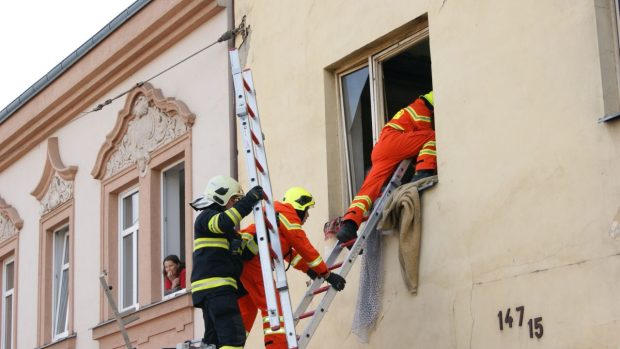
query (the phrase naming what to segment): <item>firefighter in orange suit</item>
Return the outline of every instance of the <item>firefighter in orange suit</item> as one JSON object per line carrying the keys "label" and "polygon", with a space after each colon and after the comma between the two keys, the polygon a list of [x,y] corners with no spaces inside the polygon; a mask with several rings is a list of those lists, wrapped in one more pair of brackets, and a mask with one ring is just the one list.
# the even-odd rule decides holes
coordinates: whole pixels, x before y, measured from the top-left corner
{"label": "firefighter in orange suit", "polygon": [[[308,211],[315,203],[312,195],[302,187],[293,187],[286,191],[283,201],[274,203],[278,221],[278,229],[283,256],[292,266],[304,272],[313,279],[321,277],[337,290],[341,291],[345,286],[346,280],[339,275],[330,271],[320,255],[310,242],[302,228],[309,216]],[[260,262],[258,255],[250,260],[244,261],[244,267],[241,276],[241,282],[249,295],[240,297],[238,301],[246,332],[249,333],[255,318],[257,309],[261,311],[263,318],[263,328],[265,347],[269,349],[287,349],[287,343],[282,320],[280,330],[272,331],[270,327]],[[256,231],[255,225],[251,225],[241,231],[242,238],[249,241],[253,239]]]}
{"label": "firefighter in orange suit", "polygon": [[398,164],[404,159],[417,157],[414,176],[412,182],[436,174],[436,160],[435,133],[433,127],[434,106],[433,91],[421,96],[408,106],[398,111],[382,129],[379,140],[374,147],[371,156],[372,166],[361,187],[342,219],[343,223],[337,235],[337,239],[342,243],[356,238],[358,229],[374,202],[379,196],[382,187],[394,172]]}

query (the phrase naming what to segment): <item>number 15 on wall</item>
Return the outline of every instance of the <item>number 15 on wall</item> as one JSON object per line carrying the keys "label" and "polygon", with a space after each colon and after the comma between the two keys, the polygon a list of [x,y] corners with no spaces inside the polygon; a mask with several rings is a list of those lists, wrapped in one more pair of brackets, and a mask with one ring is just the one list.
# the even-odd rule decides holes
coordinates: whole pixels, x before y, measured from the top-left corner
{"label": "number 15 on wall", "polygon": [[[535,335],[539,339],[543,336],[544,330],[542,322],[542,317],[538,317],[534,318],[530,318],[527,322],[529,329],[529,337],[533,339]],[[507,308],[505,314],[501,309],[497,314],[499,322],[499,327],[500,331],[504,331],[504,323],[509,327],[507,328],[512,328],[514,320],[511,314],[511,308]],[[523,324],[525,310],[524,306],[519,306],[515,308],[515,309],[518,314],[518,325],[520,328]]]}

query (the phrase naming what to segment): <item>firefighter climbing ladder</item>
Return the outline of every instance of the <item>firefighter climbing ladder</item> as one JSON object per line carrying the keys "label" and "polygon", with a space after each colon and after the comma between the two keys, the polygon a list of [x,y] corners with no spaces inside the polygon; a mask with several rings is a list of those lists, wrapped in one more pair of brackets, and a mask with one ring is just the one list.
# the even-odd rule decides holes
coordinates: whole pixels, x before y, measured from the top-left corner
{"label": "firefighter climbing ladder", "polygon": [[[277,227],[278,227],[269,175],[265,150],[251,71],[241,69],[238,51],[232,48],[229,53],[235,94],[236,114],[240,122],[247,168],[250,182],[250,186],[261,185],[267,198],[263,201],[265,210],[263,211],[258,203],[254,208],[254,214],[262,273],[264,283],[270,326],[273,331],[280,329],[280,320],[276,295],[276,289],[279,294],[286,337],[289,348],[297,348],[297,338],[286,276],[286,272]],[[275,281],[272,270],[272,259],[275,273]]]}
{"label": "firefighter climbing ladder", "polygon": [[[377,231],[375,229],[381,218],[382,211],[388,199],[396,188],[400,186],[402,179],[412,160],[408,159],[402,161],[398,166],[379,199],[373,204],[373,208],[366,223],[358,230],[358,238],[345,243],[336,244],[326,261],[329,270],[337,270],[339,275],[346,278],[353,264],[359,256],[365,242],[369,235]],[[311,283],[299,305],[295,310],[294,317],[296,325],[302,319],[311,318],[309,323],[305,327],[299,338],[299,349],[305,349],[328,309],[337,292],[332,286],[322,286],[324,280],[317,278]],[[313,298],[321,293],[325,293],[315,310],[306,311],[312,302]],[[425,181],[422,185],[417,188],[419,192],[434,185],[435,181]],[[345,247],[350,247],[350,250],[342,262],[338,262],[338,258]]]}

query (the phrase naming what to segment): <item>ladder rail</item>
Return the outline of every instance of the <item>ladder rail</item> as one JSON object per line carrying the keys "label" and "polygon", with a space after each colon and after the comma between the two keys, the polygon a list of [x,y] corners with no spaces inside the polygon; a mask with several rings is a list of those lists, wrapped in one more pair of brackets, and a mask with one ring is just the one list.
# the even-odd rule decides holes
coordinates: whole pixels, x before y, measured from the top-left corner
{"label": "ladder rail", "polygon": [[264,202],[257,204],[254,208],[254,215],[257,232],[258,245],[270,326],[273,331],[281,328],[276,292],[278,292],[287,341],[289,348],[297,348],[297,339],[284,262],[278,231],[278,227],[264,144],[264,139],[260,123],[252,75],[249,69],[241,70],[237,49],[233,49],[229,52],[235,92],[236,106],[236,113],[240,120],[247,166],[251,185],[262,185],[266,197]]}
{"label": "ladder rail", "polygon": [[[253,140],[262,151],[258,151],[255,155],[258,163],[260,163],[263,169],[261,183],[269,194],[270,199],[265,207],[266,219],[270,223],[267,230],[269,237],[268,241],[276,258],[271,258],[276,276],[275,281],[275,287],[279,294],[281,309],[288,343],[295,342],[294,347],[296,347],[296,336],[289,290],[286,275],[286,270],[278,230],[277,231],[278,223],[275,211],[271,185],[268,174],[268,166],[267,162],[263,136],[258,115],[258,109],[254,87],[253,78],[250,70],[244,70],[242,74],[245,82],[244,87],[252,93],[246,94],[247,102],[250,111],[253,111],[256,117],[251,119],[251,127],[254,135],[261,134]],[[278,328],[280,323],[278,320]]]}
{"label": "ladder rail", "polygon": [[[231,71],[233,79],[233,84],[235,92],[235,101],[236,113],[241,125],[240,131],[243,137],[242,137],[248,174],[250,178],[250,185],[254,186],[259,184],[252,141],[252,131],[250,127],[250,117],[246,100],[246,94],[244,90],[242,72],[239,61],[238,52],[235,50],[230,50],[230,55]],[[256,229],[257,242],[261,264],[262,275],[264,282],[267,310],[271,327],[279,327],[279,320],[276,296],[271,269],[270,252],[267,238],[265,233],[266,227],[264,213],[259,203],[253,208],[253,212]],[[269,198],[271,193],[266,193]],[[263,190],[267,192],[267,188]]]}

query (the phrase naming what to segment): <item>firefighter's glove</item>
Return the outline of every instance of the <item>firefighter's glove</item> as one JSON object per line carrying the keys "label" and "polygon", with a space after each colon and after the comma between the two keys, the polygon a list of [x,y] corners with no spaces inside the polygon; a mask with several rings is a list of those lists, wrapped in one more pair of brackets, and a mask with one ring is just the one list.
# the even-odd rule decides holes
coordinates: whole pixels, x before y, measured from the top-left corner
{"label": "firefighter's glove", "polygon": [[248,192],[242,200],[250,206],[254,206],[255,205],[261,200],[264,198],[264,192],[262,187],[257,185],[248,191]]}
{"label": "firefighter's glove", "polygon": [[317,274],[314,270],[310,269],[307,269],[309,270],[305,273],[313,280],[314,280],[319,276],[318,273]]}
{"label": "firefighter's glove", "polygon": [[239,256],[242,254],[243,246],[243,240],[239,239],[234,239],[230,241],[230,250],[233,255]]}
{"label": "firefighter's glove", "polygon": [[329,273],[325,279],[328,283],[338,291],[340,291],[344,289],[345,288],[346,280],[341,276],[335,273],[331,272],[332,273]]}
{"label": "firefighter's glove", "polygon": [[342,243],[344,243],[356,238],[357,238],[357,230],[358,228],[354,221],[349,220],[345,220],[340,227],[339,231],[336,235],[337,239]]}

